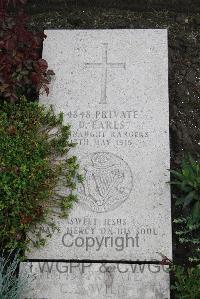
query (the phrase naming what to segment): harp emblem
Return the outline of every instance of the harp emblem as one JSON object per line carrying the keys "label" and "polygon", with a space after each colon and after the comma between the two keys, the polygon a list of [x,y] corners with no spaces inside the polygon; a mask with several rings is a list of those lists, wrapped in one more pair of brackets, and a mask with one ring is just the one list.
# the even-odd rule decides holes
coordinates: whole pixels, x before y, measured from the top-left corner
{"label": "harp emblem", "polygon": [[129,167],[126,162],[117,156],[113,154],[105,152],[97,152],[86,158],[81,162],[84,172],[85,179],[84,184],[79,190],[81,197],[81,203],[91,210],[98,212],[106,211],[114,208],[121,204],[125,200],[127,199],[129,195],[132,188],[132,176],[131,171]]}

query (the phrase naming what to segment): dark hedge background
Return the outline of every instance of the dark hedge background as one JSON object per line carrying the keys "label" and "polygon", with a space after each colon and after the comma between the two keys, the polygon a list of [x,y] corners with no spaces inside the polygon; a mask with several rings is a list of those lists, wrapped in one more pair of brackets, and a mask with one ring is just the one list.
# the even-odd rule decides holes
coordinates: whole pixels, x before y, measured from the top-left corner
{"label": "dark hedge background", "polygon": [[188,11],[193,12],[200,12],[200,0],[30,0],[29,3],[45,7],[46,6],[50,6],[52,8],[58,5],[69,5],[93,7],[95,6],[98,7],[110,8],[127,9],[135,10],[136,9],[141,11],[149,9],[159,9],[172,10],[182,12]]}

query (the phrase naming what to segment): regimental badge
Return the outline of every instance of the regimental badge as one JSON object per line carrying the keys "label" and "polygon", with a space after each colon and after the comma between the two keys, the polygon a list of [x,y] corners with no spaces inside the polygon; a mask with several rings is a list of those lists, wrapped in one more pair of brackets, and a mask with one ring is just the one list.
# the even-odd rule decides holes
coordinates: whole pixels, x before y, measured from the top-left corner
{"label": "regimental badge", "polygon": [[132,179],[132,173],[130,168],[126,162],[121,158],[114,154],[107,152],[97,152],[88,155],[80,161],[80,165],[84,172],[84,177],[85,177],[83,185],[78,189],[79,197],[79,201],[81,205],[92,211],[97,212],[105,212],[111,210],[113,210],[122,204],[129,196],[131,192],[133,184]]}

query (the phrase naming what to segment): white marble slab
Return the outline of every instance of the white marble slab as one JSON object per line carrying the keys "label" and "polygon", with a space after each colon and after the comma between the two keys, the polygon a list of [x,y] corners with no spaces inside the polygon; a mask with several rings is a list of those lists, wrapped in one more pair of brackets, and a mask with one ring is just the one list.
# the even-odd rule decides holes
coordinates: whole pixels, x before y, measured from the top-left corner
{"label": "white marble slab", "polygon": [[20,299],[104,299],[170,299],[169,284],[169,275],[167,266],[155,265],[134,264],[130,265],[122,264],[103,264],[75,263],[71,264],[58,262],[48,262],[23,263],[21,263],[21,274],[25,271],[30,274],[30,282],[26,291]]}
{"label": "white marble slab", "polygon": [[57,113],[63,111],[65,122],[72,124],[72,140],[78,143],[75,153],[78,157],[85,179],[84,186],[78,187],[79,202],[75,205],[67,220],[57,220],[60,232],[56,233],[45,248],[31,251],[29,258],[61,259],[122,260],[161,260],[160,252],[170,258],[172,254],[171,233],[171,214],[169,178],[170,159],[169,144],[168,59],[167,30],[46,30],[47,38],[44,45],[43,57],[49,62],[49,66],[56,74],[50,88],[50,96],[41,95],[41,102],[46,105],[53,104]]}

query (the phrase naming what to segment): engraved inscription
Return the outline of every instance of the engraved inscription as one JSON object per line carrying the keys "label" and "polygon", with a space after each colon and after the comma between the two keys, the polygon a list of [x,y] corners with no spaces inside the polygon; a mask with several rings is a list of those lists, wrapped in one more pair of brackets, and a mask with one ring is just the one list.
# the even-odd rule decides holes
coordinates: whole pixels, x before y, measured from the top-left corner
{"label": "engraved inscription", "polygon": [[102,62],[100,63],[85,63],[85,66],[88,68],[100,68],[102,69],[101,88],[101,99],[99,103],[100,104],[107,104],[107,96],[106,92],[107,86],[107,73],[109,68],[121,68],[125,69],[126,67],[126,63],[108,63],[108,45],[107,43],[103,43],[102,52]]}
{"label": "engraved inscription", "polygon": [[105,212],[111,210],[113,210],[123,203],[129,196],[132,189],[132,174],[130,169],[128,165],[124,160],[117,156],[113,154],[106,152],[97,152],[88,155],[80,163],[84,170],[84,174],[85,178],[84,184],[78,189],[80,200],[81,205],[95,212]]}

